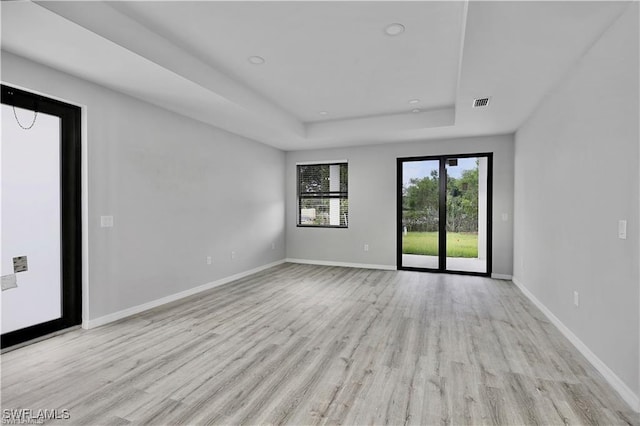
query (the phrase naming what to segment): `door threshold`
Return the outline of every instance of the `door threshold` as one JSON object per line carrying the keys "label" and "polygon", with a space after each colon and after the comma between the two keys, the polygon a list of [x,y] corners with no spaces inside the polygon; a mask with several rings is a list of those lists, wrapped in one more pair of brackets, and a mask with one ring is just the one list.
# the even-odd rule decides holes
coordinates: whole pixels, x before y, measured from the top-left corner
{"label": "door threshold", "polygon": [[397,266],[397,270],[403,270],[408,271],[430,273],[445,274],[454,275],[475,276],[480,277],[491,278],[491,273],[483,272],[466,271],[448,270],[443,270],[423,268],[414,267],[406,266]]}
{"label": "door threshold", "polygon": [[43,336],[38,337],[21,343],[19,343],[9,347],[3,348],[0,350],[0,354],[3,354],[30,345],[37,343],[41,341],[61,335],[78,329],[82,329],[80,325],[76,325],[65,329],[56,331]]}

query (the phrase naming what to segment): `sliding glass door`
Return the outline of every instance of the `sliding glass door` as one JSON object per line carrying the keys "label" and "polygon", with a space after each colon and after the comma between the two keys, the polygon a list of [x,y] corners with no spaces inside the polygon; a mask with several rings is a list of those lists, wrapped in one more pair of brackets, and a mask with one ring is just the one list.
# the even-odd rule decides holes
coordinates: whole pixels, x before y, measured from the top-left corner
{"label": "sliding glass door", "polygon": [[492,154],[488,153],[450,156],[407,158],[398,159],[398,268],[440,272],[450,272],[489,276],[491,271],[491,231],[490,214]]}
{"label": "sliding glass door", "polygon": [[402,162],[402,210],[401,231],[402,265],[407,267],[439,270],[440,252],[439,242],[440,236],[440,160],[420,160]]}

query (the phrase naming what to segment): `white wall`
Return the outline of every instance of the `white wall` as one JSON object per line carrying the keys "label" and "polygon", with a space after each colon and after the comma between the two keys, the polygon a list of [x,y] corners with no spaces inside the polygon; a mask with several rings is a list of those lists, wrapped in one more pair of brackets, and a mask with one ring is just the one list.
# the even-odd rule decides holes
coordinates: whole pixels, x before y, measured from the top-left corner
{"label": "white wall", "polygon": [[[284,258],[284,153],[256,142],[237,136],[43,66],[2,51],[2,81],[64,99],[85,106],[86,118],[85,126],[88,169],[88,202],[89,304],[85,319],[94,319],[264,265]],[[114,215],[114,228],[99,228],[101,215]],[[213,256],[213,265],[206,265],[207,255]],[[231,250],[237,253],[236,259],[231,259]]]}
{"label": "white wall", "polygon": [[[514,279],[528,290],[605,364],[617,375],[636,396],[640,394],[639,371],[639,241],[639,165],[638,6],[636,2],[591,48],[516,134],[515,164]],[[618,219],[627,219],[629,234],[627,240],[617,239]],[[579,291],[579,308],[573,305],[573,291]]]}
{"label": "white wall", "polygon": [[27,256],[28,270],[16,274],[17,287],[1,292],[2,320],[2,334],[59,318],[62,312],[60,278],[60,244],[60,119],[56,116],[40,113],[29,130],[21,129],[15,117],[17,116],[23,126],[31,125],[34,115],[32,111],[19,108],[14,108],[2,103],[1,192],[1,275],[13,274],[13,257]]}
{"label": "white wall", "polygon": [[[493,274],[512,276],[512,224],[511,220],[513,208],[513,135],[494,136],[366,146],[362,147],[287,152],[286,161],[286,238],[287,258],[344,263],[375,265],[396,268],[396,242],[397,174],[396,159],[402,157],[489,152],[494,152],[493,186]],[[296,228],[296,162],[341,160],[347,158],[349,165],[349,229],[309,228]],[[502,221],[501,213],[508,213],[508,221]],[[363,244],[369,244],[369,252],[363,250]]]}

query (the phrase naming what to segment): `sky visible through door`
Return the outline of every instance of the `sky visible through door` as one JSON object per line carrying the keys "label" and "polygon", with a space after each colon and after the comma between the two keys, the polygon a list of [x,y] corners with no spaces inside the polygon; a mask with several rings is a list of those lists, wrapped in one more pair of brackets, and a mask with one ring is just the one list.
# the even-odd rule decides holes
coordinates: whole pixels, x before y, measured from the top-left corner
{"label": "sky visible through door", "polygon": [[[410,184],[411,179],[419,179],[430,175],[433,170],[438,171],[438,166],[431,162],[417,161],[413,161],[409,162],[405,162],[403,170],[403,184],[406,186]],[[462,171],[471,168],[475,167],[476,158],[459,158],[458,163],[459,167],[447,170],[450,177],[460,178],[462,175]]]}

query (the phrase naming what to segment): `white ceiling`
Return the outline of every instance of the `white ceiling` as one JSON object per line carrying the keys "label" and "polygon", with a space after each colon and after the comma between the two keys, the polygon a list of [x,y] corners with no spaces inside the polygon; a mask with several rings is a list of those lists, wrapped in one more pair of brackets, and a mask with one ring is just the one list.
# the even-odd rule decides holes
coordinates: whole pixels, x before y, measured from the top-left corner
{"label": "white ceiling", "polygon": [[[359,5],[347,2],[185,2],[125,2],[112,4],[120,11],[167,38],[198,58],[272,100],[300,120],[305,122],[322,120],[321,111],[328,111],[327,120],[410,112],[412,108],[408,101],[415,98],[423,100],[417,106],[423,108],[451,107],[454,103],[462,32],[463,2],[381,2]],[[400,21],[407,29],[402,36],[388,37],[383,30],[388,24]],[[257,66],[249,63],[248,58],[253,55],[264,57],[265,63]]]}
{"label": "white ceiling", "polygon": [[[429,1],[357,2],[218,2],[214,1],[110,2],[19,2],[2,2],[2,45],[3,49],[225,129],[286,150],[404,141],[513,132],[630,3],[626,2],[433,2]],[[402,23],[406,32],[392,38],[383,31],[391,23]],[[489,108],[471,109],[472,99],[491,95]],[[265,58],[265,64],[253,65],[247,60],[253,54]],[[414,106],[407,102],[412,99],[421,100]]]}

